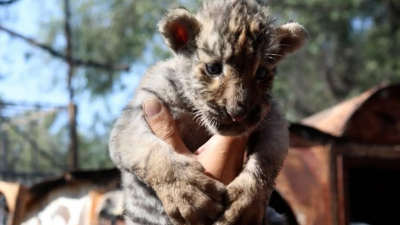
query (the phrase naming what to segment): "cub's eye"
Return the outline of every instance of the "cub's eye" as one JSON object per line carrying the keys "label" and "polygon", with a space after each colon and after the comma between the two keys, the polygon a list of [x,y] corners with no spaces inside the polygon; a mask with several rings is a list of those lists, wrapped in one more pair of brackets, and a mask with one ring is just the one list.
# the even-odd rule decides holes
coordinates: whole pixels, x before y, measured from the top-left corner
{"label": "cub's eye", "polygon": [[257,69],[255,76],[258,80],[262,80],[267,77],[268,74],[268,70],[265,68],[261,67]]}
{"label": "cub's eye", "polygon": [[206,70],[209,75],[217,75],[221,73],[222,71],[222,65],[218,63],[214,63],[212,64],[206,64]]}

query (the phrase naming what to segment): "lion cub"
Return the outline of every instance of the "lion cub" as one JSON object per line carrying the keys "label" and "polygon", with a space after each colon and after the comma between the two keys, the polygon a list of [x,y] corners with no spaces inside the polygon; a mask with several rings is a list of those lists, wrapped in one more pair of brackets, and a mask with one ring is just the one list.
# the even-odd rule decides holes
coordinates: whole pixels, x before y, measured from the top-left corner
{"label": "lion cub", "polygon": [[[236,224],[250,225],[269,224],[266,215],[268,202],[275,185],[275,179],[281,167],[288,150],[288,124],[271,94],[277,63],[287,55],[301,48],[305,42],[307,34],[302,25],[291,22],[276,27],[267,9],[261,6],[254,0],[217,0],[205,2],[197,14],[193,15],[184,8],[179,8],[168,11],[158,25],[166,43],[174,53],[174,57],[155,65],[146,72],[133,98],[124,110],[112,131],[109,145],[111,158],[122,173],[125,196],[126,220],[128,224],[204,224],[211,221],[221,225]],[[141,108],[144,101],[150,98],[156,98],[168,107],[177,123],[181,137],[188,148],[194,151],[208,140],[213,134],[232,135],[241,135],[252,131],[246,151],[247,159],[240,175],[226,187],[219,182],[205,175],[201,164],[194,159],[178,153],[152,133],[145,120]]]}

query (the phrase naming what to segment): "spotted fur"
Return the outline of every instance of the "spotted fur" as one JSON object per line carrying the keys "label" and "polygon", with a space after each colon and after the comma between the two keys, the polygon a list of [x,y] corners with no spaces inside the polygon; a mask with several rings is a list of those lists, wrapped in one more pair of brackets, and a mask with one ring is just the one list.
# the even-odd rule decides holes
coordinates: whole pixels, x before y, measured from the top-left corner
{"label": "spotted fur", "polygon": [[[252,224],[278,224],[280,216],[273,210],[265,211],[275,183],[274,181],[281,167],[288,150],[288,125],[271,93],[271,89],[277,64],[284,56],[297,50],[304,44],[307,34],[302,25],[292,22],[277,27],[267,8],[260,5],[254,0],[215,0],[206,2],[199,10],[197,14],[192,14],[182,7],[168,11],[158,25],[159,31],[175,55],[171,59],[158,63],[146,72],[134,96],[117,121],[112,131],[109,145],[111,158],[122,172],[125,195],[126,220],[128,224],[215,224],[219,225]],[[191,157],[179,154],[153,134],[145,121],[141,108],[144,101],[154,97],[167,106],[176,122],[182,139],[189,149],[194,151],[206,142],[212,134],[233,135],[240,135],[253,131],[246,150],[247,160],[240,175],[227,187],[203,174],[204,169],[198,161]],[[223,69],[217,76],[211,76],[205,67],[214,63],[221,65]],[[265,69],[267,74],[262,80],[255,77],[259,68]],[[240,114],[241,120],[233,119]]]}

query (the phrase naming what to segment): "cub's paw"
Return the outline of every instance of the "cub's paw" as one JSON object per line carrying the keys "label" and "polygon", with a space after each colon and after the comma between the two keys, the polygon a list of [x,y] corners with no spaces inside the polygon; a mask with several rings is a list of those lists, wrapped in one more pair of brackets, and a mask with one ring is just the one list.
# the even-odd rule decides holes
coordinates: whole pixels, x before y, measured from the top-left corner
{"label": "cub's paw", "polygon": [[242,185],[237,185],[237,181],[228,186],[226,196],[224,200],[225,210],[215,223],[217,225],[259,225],[263,224],[263,220],[265,215],[266,207],[266,198],[265,194],[257,190],[257,188],[253,189]]}
{"label": "cub's paw", "polygon": [[177,225],[185,224],[186,225],[205,225],[210,224],[217,219],[218,215],[223,211],[222,196],[226,191],[225,185],[205,175],[202,169],[195,169],[191,168],[186,168],[180,176],[175,176],[173,181],[160,184],[155,189],[158,196],[163,204],[165,211],[173,223]]}

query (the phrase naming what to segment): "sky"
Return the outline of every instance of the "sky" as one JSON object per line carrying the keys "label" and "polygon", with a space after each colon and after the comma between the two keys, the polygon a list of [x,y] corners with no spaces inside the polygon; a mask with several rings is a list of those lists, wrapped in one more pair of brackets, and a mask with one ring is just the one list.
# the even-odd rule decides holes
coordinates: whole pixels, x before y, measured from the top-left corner
{"label": "sky", "polygon": [[[4,101],[11,102],[36,103],[59,106],[68,104],[68,95],[66,86],[66,82],[52,82],[56,80],[66,79],[67,74],[65,61],[57,60],[53,60],[47,53],[5,33],[0,30],[0,98]],[[127,103],[138,83],[141,74],[145,71],[146,67],[139,65],[133,65],[131,71],[122,75],[122,83],[127,87],[123,90],[120,90],[111,94],[106,99],[91,99],[89,92],[85,92],[76,97],[79,108],[79,112],[77,120],[80,130],[86,133],[92,132],[90,127],[94,121],[94,114],[98,113],[104,118],[116,118],[125,104]],[[40,26],[43,16],[55,16],[60,13],[59,1],[37,0],[21,0],[10,6],[0,8],[0,23],[4,26],[43,43],[42,29],[46,29]],[[96,126],[96,132],[102,133],[107,132],[102,126]],[[58,123],[62,124],[66,122],[67,114],[65,114]],[[4,113],[11,115],[16,112],[8,110]],[[64,44],[64,40],[59,40],[61,46]],[[31,56],[26,60],[26,53]],[[105,107],[108,102],[109,108]]]}

